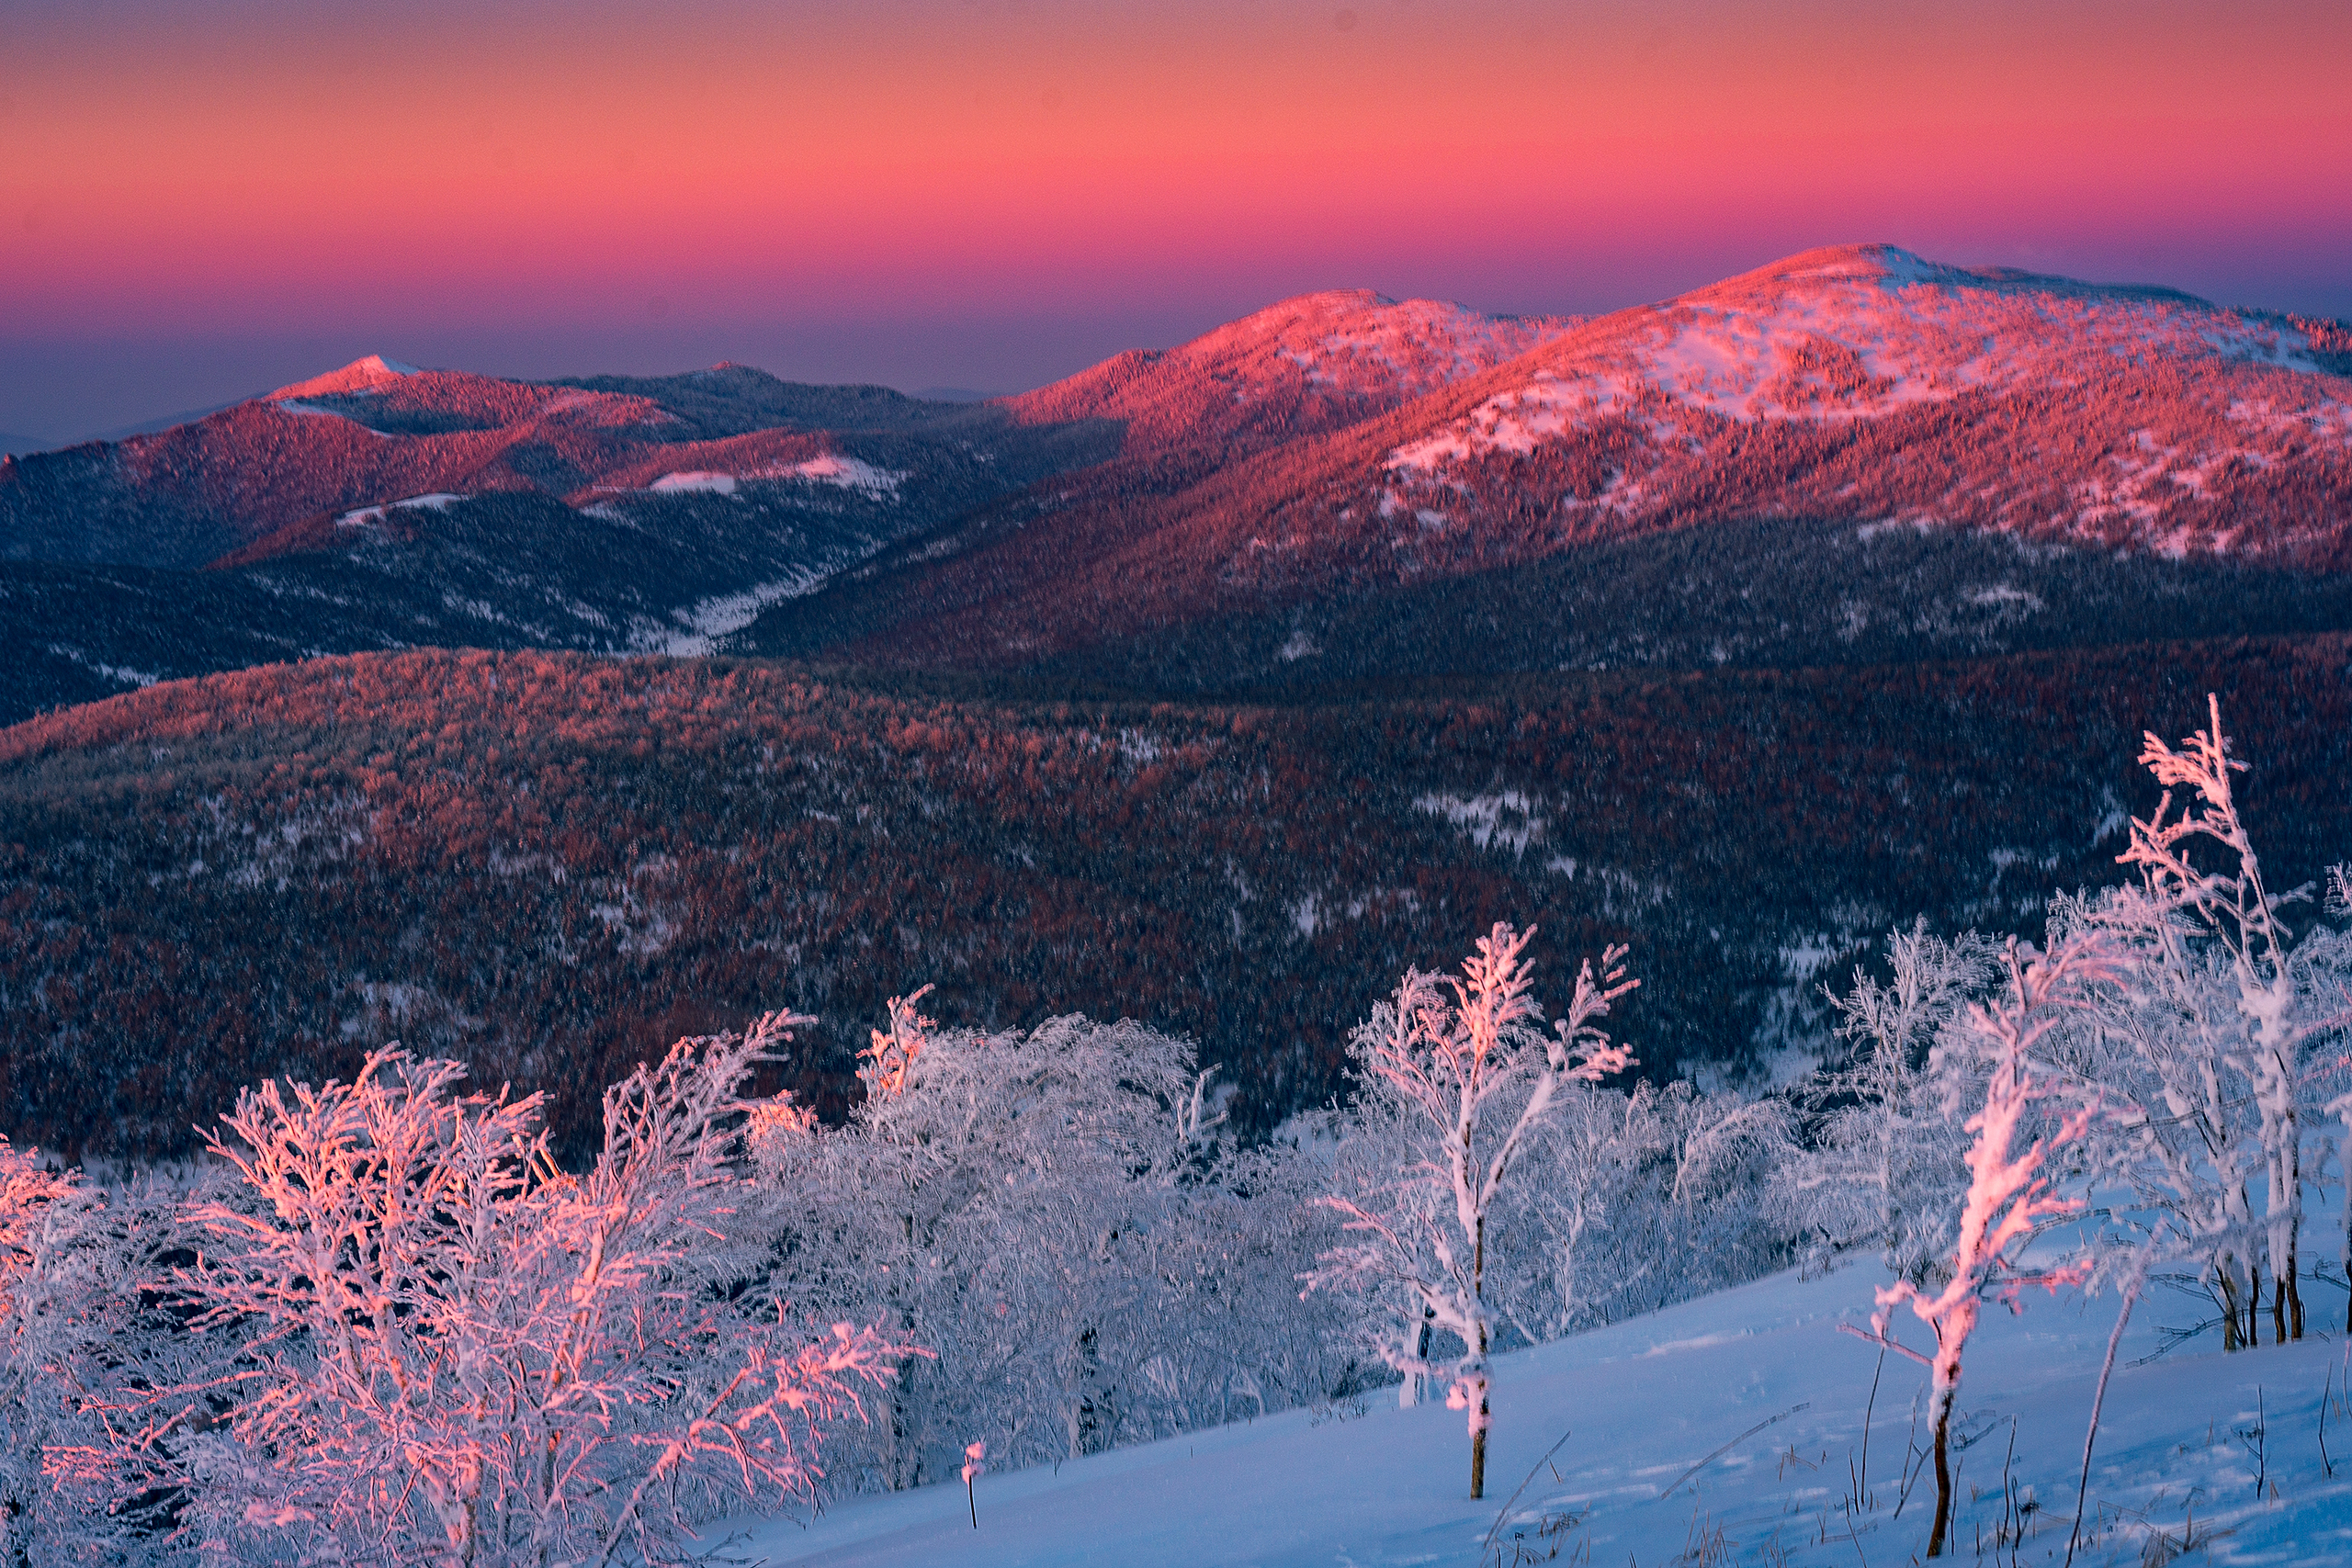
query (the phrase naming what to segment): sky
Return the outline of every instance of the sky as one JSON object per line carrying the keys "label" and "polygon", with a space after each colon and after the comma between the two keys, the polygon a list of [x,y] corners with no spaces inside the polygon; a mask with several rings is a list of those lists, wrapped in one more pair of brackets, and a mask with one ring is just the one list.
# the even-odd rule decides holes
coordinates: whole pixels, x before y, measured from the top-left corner
{"label": "sky", "polygon": [[1662,298],[1816,244],[1885,239],[1937,259],[2173,285],[2226,302],[2352,317],[2352,7],[2338,0],[1927,5],[1905,0],[1675,0],[1638,5],[1541,0],[0,0],[0,432],[61,440],[232,400],[377,351],[406,362],[514,375],[672,371],[731,358],[796,379],[1008,390],[1041,384],[1126,347],[1170,344],[1290,294],[1340,286],[1453,299],[1487,310],[1589,313]]}

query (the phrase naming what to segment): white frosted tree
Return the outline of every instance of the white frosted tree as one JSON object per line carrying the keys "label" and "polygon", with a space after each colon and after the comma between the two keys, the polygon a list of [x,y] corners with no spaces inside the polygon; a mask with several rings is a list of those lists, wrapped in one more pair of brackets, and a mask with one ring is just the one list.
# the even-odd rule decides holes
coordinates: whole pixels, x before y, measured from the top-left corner
{"label": "white frosted tree", "polygon": [[[2217,1238],[2222,1254],[2216,1269],[2233,1342],[2253,1343],[2261,1286],[2250,1258],[2240,1286],[2231,1233],[2259,1228],[2270,1275],[2275,1337],[2281,1343],[2304,1332],[2299,1281],[2308,1090],[2317,1076],[2311,1057],[2314,1042],[2344,1026],[2340,943],[2321,929],[2296,942],[2268,886],[2237,804],[2232,776],[2248,766],[2230,753],[2216,698],[2209,697],[2210,728],[2192,734],[2176,750],[2150,732],[2140,759],[2166,791],[2154,814],[2133,821],[2123,861],[2142,876],[2135,895],[2109,902],[2100,922],[2132,943],[2147,1008],[2128,1034],[2162,1097],[2164,1117],[2191,1119],[2219,1182],[2190,1167],[2199,1151],[2155,1127],[2155,1104],[2146,1106],[2139,1151],[2166,1181],[2193,1200],[2179,1215],[2188,1235]],[[2254,1140],[2266,1190],[2258,1228],[2250,1212],[2233,1112],[2241,1101],[2256,1111]],[[2223,1212],[2202,1212],[2216,1189]],[[2243,1096],[2221,1088],[2229,1079],[2244,1085]]]}
{"label": "white frosted tree", "polygon": [[[1971,1007],[1960,1029],[1987,1065],[1982,1106],[1963,1125],[1972,1139],[1964,1158],[1970,1179],[1960,1208],[1947,1281],[1932,1295],[1909,1278],[1878,1289],[1869,1339],[1930,1368],[1932,1436],[1938,1497],[1927,1556],[1941,1556],[1951,1517],[1949,1428],[1967,1344],[1987,1295],[2020,1311],[2018,1294],[2028,1283],[2055,1287],[2086,1277],[2086,1259],[2035,1267],[2023,1255],[2049,1222],[2080,1213],[2081,1202],[2053,1194],[2054,1156],[2085,1137],[2097,1109],[2069,1080],[2037,1066],[2036,1050],[2067,1013],[2082,1007],[2085,989],[2117,976],[2117,963],[2103,936],[2078,934],[2044,954],[2011,942],[2004,954],[2005,987],[1997,1000]],[[1915,1352],[1891,1337],[1893,1314],[1905,1304],[1934,1332],[1933,1353]],[[2055,1100],[2062,1113],[2052,1119],[2042,1112],[2043,1102]],[[2020,1144],[2040,1116],[2041,1134]]]}
{"label": "white frosted tree", "polygon": [[916,1010],[922,994],[898,1001],[866,1055],[865,1097],[844,1126],[781,1131],[762,1156],[763,1176],[788,1235],[780,1285],[836,1313],[879,1316],[938,1353],[902,1382],[860,1450],[871,1483],[893,1490],[953,1477],[976,1435],[1006,1464],[1057,1461],[1218,1419],[1238,1390],[1288,1403],[1323,1373],[1296,1303],[1269,1314],[1265,1257],[1286,1283],[1295,1266],[1282,1241],[1298,1229],[1278,1157],[1240,1157],[1219,1141],[1206,1082],[1190,1043],[1136,1024],[1059,1017],[1029,1031],[941,1030]]}
{"label": "white frosted tree", "polygon": [[1923,921],[1887,939],[1885,980],[1857,968],[1851,990],[1830,998],[1840,1016],[1837,1032],[1849,1049],[1844,1061],[1813,1077],[1804,1094],[1820,1118],[1811,1145],[1784,1167],[1781,1179],[1793,1216],[1810,1232],[1820,1261],[1866,1249],[1875,1250],[1890,1274],[1923,1285],[1933,1264],[1951,1248],[1958,1193],[1967,1182],[1962,1131],[1944,1105],[1946,1091],[1933,1069],[1935,1041],[1993,976],[1995,947],[1972,932],[1949,941],[1928,931]]}
{"label": "white frosted tree", "polygon": [[460,1066],[379,1050],[350,1083],[266,1085],[243,1094],[211,1148],[239,1177],[243,1192],[193,1207],[202,1253],[171,1281],[201,1331],[251,1333],[237,1366],[205,1383],[154,1388],[110,1411],[110,1442],[77,1456],[84,1475],[111,1468],[124,1493],[169,1482],[186,1491],[180,1527],[236,1561],[403,1564],[569,1564],[673,1561],[695,1523],[731,1507],[778,1506],[812,1490],[822,1429],[858,1406],[859,1386],[886,1383],[909,1348],[843,1321],[808,1337],[752,1285],[763,1245],[740,1213],[749,1185],[738,1174],[747,1074],[798,1020],[775,1013],[739,1034],[684,1041],[605,1094],[603,1152],[584,1175],[559,1169],[539,1123],[539,1100],[457,1095]]}
{"label": "white frosted tree", "polygon": [[1375,1348],[1388,1367],[1408,1378],[1441,1378],[1448,1387],[1448,1405],[1466,1411],[1471,1445],[1471,1497],[1482,1497],[1489,1412],[1487,1359],[1497,1328],[1486,1285],[1491,1218],[1533,1135],[1561,1111],[1564,1089],[1635,1065],[1627,1048],[1611,1043],[1598,1021],[1638,982],[1625,977],[1623,948],[1606,950],[1598,976],[1589,960],[1581,966],[1566,1014],[1546,1032],[1524,951],[1534,933],[1498,923],[1453,977],[1408,970],[1392,998],[1378,1005],[1352,1040],[1363,1094],[1389,1102],[1410,1133],[1412,1158],[1374,1189],[1335,1193],[1325,1201],[1341,1216],[1351,1239],[1325,1255],[1308,1287],[1344,1285],[1378,1293],[1402,1291],[1433,1329],[1461,1342],[1461,1355],[1437,1360],[1416,1322],[1381,1336]]}

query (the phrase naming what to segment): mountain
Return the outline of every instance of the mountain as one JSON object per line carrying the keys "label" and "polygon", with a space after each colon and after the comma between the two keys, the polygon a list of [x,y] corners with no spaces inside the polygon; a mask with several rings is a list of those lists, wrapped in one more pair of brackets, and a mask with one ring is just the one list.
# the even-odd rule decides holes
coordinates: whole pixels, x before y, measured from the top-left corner
{"label": "mountain", "polygon": [[809,478],[791,466],[833,453],[923,479],[931,468],[989,465],[988,492],[1097,455],[1082,442],[1067,452],[1055,450],[1055,429],[1019,423],[989,410],[919,403],[882,388],[798,388],[741,367],[724,366],[689,377],[539,383],[405,367],[375,355],[163,433],[17,458],[0,470],[0,558],[185,569],[321,547],[337,518],[425,495],[539,494],[579,508],[630,506],[673,473],[722,472],[785,498],[806,491]]}
{"label": "mountain", "polygon": [[1822,990],[1892,925],[2038,931],[2048,889],[2111,884],[2122,825],[2154,801],[2132,762],[2143,730],[2185,735],[2214,693],[2254,772],[2245,798],[2281,886],[2322,877],[2352,840],[2352,573],[2340,570],[2349,351],[2340,325],[2218,309],[2174,293],[1954,269],[1869,246],[1811,254],[1688,297],[1583,323],[1509,321],[1365,294],[1306,296],[1165,352],[1125,355],[1051,388],[973,406],[790,383],[730,365],[677,377],[510,381],[368,360],[164,434],[0,465],[0,541],[62,557],[0,562],[0,701],[31,720],[0,732],[0,1133],[123,1156],[185,1152],[190,1114],[266,1074],[342,1072],[387,1038],[469,1060],[479,1080],[545,1089],[569,1150],[594,1127],[589,1098],[655,1045],[786,1004],[818,1015],[784,1074],[834,1112],[881,1003],[933,980],[943,1019],[995,1027],[1079,1010],[1191,1032],[1238,1088],[1237,1117],[1261,1130],[1342,1089],[1346,1029],[1405,964],[1449,962],[1488,920],[1533,921],[1555,958],[1627,940],[1641,964],[1643,1062],[1760,1071],[1824,1038]]}
{"label": "mountain", "polygon": [[[862,661],[1001,668],[1184,664],[1174,643],[1250,643],[1251,662],[1213,671],[1212,682],[1283,682],[1357,620],[1409,621],[1447,585],[1477,576],[1498,600],[1555,598],[1511,589],[1519,576],[1576,574],[1596,547],[1776,522],[1805,558],[1854,565],[1871,536],[1910,530],[1976,542],[1947,620],[2019,619],[2041,564],[2064,555],[2078,576],[2111,559],[2252,570],[2233,583],[2335,575],[2352,561],[2352,345],[2344,324],[2218,308],[2180,292],[1936,265],[1884,244],[1814,251],[1679,298],[1583,322],[1502,363],[1379,409],[1360,417],[1267,421],[1256,450],[1165,487],[1094,488],[907,546],[753,623],[736,648]],[[1833,571],[1795,596],[1793,637],[1815,644],[1913,607],[1901,579],[1876,583]],[[1424,674],[1476,638],[1414,639],[1403,662],[1355,646],[1317,668],[1357,676]],[[1784,558],[1735,547],[1702,598],[1776,570]],[[1139,364],[1102,398],[1080,378],[1039,407],[1106,407],[1152,368]],[[1594,658],[1580,626],[1566,644],[1535,639],[1530,669]],[[1131,429],[1174,429],[1215,405],[1197,391],[1161,423],[1131,412]],[[1213,417],[1246,425],[1248,400]]]}
{"label": "mountain", "polygon": [[1125,430],[1122,456],[1130,457],[1170,448],[1209,449],[1227,459],[1268,443],[1344,427],[1516,358],[1576,325],[1570,317],[1488,317],[1451,303],[1419,299],[1400,302],[1366,290],[1340,290],[1300,296],[1251,314],[1170,350],[1131,350],[1060,382],[1001,400],[1023,421],[1117,420]]}
{"label": "mountain", "polygon": [[692,652],[833,570],[1054,472],[1097,463],[1115,451],[1119,432],[1107,421],[1018,419],[997,408],[923,403],[879,387],[800,387],[736,365],[675,377],[537,383],[416,368],[374,355],[163,433],[0,461],[0,720],[167,678],[318,653],[425,644]]}

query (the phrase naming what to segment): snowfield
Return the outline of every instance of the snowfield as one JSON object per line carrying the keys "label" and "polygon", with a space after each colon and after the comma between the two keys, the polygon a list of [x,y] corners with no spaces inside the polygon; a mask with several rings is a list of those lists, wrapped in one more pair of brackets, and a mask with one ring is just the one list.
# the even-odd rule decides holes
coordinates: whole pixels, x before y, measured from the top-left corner
{"label": "snowfield", "polygon": [[[767,1520],[745,1528],[744,1559],[831,1568],[901,1568],[951,1562],[977,1568],[1286,1568],[1498,1563],[1909,1563],[1924,1550],[1935,1482],[1926,1469],[1926,1373],[1838,1331],[1840,1322],[1865,1326],[1879,1270],[1858,1265],[1810,1280],[1791,1272],[1495,1360],[1488,1501],[1468,1502],[1464,1416],[1439,1404],[1398,1410],[1392,1388],[1349,1405],[1295,1412],[978,1482],[976,1533],[958,1483],[842,1502],[809,1524]],[[2136,1367],[2208,1306],[2152,1288],[2121,1344],[2095,1458],[2079,1563],[2167,1562],[2193,1528],[2193,1560],[2234,1563],[2352,1562],[2352,1409],[2344,1405],[2343,1295],[2315,1284],[2312,1338],[2223,1357],[2210,1332]],[[1971,1342],[1956,1423],[1956,1556],[1964,1562],[1995,1556],[1996,1536],[2024,1515],[2017,1562],[2064,1561],[2090,1403],[2116,1301],[2032,1293],[2019,1317],[1991,1311]],[[2322,1393],[2338,1401],[2326,1431],[2335,1475],[2326,1475],[2318,1441]]]}

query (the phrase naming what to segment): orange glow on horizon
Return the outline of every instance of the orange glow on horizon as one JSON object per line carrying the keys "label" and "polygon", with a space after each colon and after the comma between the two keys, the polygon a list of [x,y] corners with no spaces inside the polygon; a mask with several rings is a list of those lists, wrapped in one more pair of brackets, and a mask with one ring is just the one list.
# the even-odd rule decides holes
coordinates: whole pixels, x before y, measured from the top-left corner
{"label": "orange glow on horizon", "polygon": [[38,6],[5,23],[12,65],[0,95],[0,336],[333,327],[356,309],[423,330],[565,321],[664,306],[705,320],[1102,309],[1136,298],[1261,301],[1295,288],[1350,284],[1453,294],[1493,309],[1595,310],[1629,276],[1660,275],[1654,295],[1813,243],[1886,237],[1953,261],[2030,265],[2093,253],[2140,276],[2263,242],[2339,280],[2352,222],[2352,11],[2335,4],[1949,6],[1726,4],[1629,6],[1351,0],[1349,5],[892,2],[638,9],[511,5],[352,17],[336,7],[125,3],[102,8]]}

